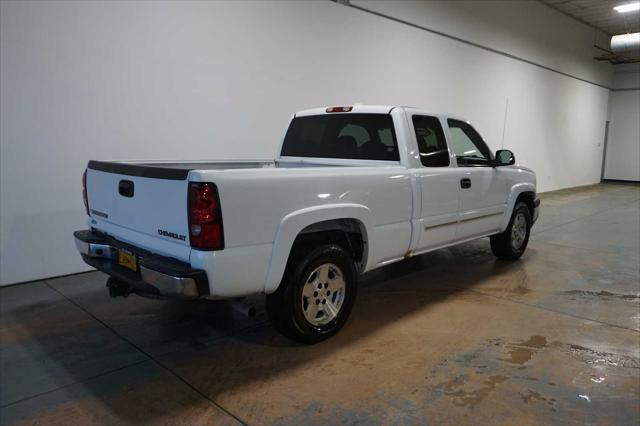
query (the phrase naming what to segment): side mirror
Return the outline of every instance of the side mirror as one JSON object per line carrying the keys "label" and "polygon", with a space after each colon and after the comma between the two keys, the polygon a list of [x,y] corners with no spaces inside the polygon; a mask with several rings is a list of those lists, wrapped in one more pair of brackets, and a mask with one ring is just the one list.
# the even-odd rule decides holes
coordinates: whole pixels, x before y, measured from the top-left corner
{"label": "side mirror", "polygon": [[512,151],[508,150],[498,150],[495,155],[494,166],[507,166],[515,164],[515,157]]}

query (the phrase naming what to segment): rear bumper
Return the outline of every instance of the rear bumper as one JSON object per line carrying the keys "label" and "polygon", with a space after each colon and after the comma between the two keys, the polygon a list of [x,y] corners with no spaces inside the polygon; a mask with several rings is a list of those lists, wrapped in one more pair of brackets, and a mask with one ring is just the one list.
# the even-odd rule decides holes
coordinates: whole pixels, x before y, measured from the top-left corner
{"label": "rear bumper", "polygon": [[[74,232],[75,244],[84,261],[91,266],[132,287],[133,291],[140,294],[182,299],[194,299],[209,295],[209,286],[206,271],[198,269],[194,269],[188,264],[175,259],[157,255],[117,240],[109,236],[88,230]],[[138,260],[138,273],[117,265],[117,255],[118,249],[125,249],[135,254]]]}

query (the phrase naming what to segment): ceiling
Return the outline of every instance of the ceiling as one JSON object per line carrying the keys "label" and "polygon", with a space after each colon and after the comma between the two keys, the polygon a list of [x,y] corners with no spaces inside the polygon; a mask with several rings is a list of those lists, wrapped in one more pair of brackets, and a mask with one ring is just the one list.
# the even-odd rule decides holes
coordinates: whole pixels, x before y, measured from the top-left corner
{"label": "ceiling", "polygon": [[610,35],[640,32],[640,11],[636,11],[627,13],[619,13],[612,8],[619,5],[629,3],[637,0],[540,0],[540,1],[561,12],[600,30]]}

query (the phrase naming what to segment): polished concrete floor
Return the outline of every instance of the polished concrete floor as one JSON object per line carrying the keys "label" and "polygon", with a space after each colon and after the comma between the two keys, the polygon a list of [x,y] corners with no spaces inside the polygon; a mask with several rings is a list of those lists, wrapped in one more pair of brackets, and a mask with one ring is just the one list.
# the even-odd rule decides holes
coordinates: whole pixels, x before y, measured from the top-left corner
{"label": "polished concrete floor", "polygon": [[104,287],[105,275],[88,273],[0,289],[0,424],[118,424],[122,423],[339,425],[346,424],[640,424],[640,186],[598,185],[546,194],[542,198],[543,211],[524,257],[513,264],[494,259],[486,239],[421,256],[365,275],[350,321],[338,336],[315,346],[298,346],[275,333],[261,313],[256,319],[241,318],[224,302],[165,302],[135,297],[110,299]]}

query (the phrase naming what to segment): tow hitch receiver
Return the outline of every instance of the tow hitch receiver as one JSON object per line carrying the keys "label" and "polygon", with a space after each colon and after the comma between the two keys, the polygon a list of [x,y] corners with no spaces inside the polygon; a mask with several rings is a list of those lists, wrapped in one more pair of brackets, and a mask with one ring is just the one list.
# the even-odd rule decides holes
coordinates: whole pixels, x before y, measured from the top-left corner
{"label": "tow hitch receiver", "polygon": [[107,281],[106,286],[108,289],[110,297],[116,297],[121,296],[126,298],[130,294],[134,291],[132,286],[122,281],[120,281],[110,276]]}

